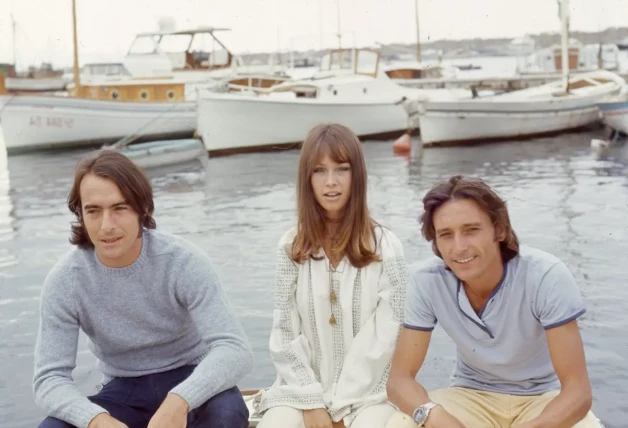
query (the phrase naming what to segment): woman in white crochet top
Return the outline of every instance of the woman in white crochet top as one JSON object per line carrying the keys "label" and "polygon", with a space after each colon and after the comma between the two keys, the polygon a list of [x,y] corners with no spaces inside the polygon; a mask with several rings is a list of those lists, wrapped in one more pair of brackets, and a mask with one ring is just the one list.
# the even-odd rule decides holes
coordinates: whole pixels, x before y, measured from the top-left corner
{"label": "woman in white crochet top", "polygon": [[360,142],[353,132],[344,126],[334,124],[314,126],[303,143],[300,156],[297,187],[298,199],[298,224],[282,236],[278,245],[273,320],[269,346],[277,377],[272,386],[263,394],[256,410],[264,415],[258,428],[384,428],[396,409],[387,401],[386,385],[392,356],[402,321],[407,273],[402,244],[392,232],[374,221],[370,216],[367,204],[367,172]]}

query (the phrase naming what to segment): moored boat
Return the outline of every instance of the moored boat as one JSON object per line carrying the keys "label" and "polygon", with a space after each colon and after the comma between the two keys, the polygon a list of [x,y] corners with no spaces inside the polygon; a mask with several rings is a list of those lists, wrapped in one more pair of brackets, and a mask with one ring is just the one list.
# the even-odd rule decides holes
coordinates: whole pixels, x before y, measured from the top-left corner
{"label": "moored boat", "polygon": [[559,81],[545,85],[493,96],[464,100],[429,100],[422,105],[419,121],[423,146],[442,144],[480,142],[538,136],[568,131],[590,125],[599,120],[598,102],[607,97],[618,93],[626,84],[621,77],[613,73],[601,70],[571,77],[567,92],[562,90],[563,82]]}

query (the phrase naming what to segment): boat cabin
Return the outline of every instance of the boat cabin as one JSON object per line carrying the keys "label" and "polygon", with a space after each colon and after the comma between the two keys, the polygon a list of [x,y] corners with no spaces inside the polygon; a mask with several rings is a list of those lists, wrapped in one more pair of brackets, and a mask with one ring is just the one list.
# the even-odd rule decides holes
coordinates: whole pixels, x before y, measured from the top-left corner
{"label": "boat cabin", "polygon": [[376,50],[365,48],[355,49],[332,49],[321,58],[319,69],[317,76],[323,76],[331,74],[335,75],[344,71],[348,74],[356,74],[376,77],[379,71],[380,53]]}
{"label": "boat cabin", "polygon": [[216,37],[216,33],[230,30],[225,28],[204,27],[190,30],[147,32],[137,34],[130,47],[128,52],[123,61],[125,69],[133,76],[156,76],[167,75],[177,71],[209,71],[232,66],[233,55],[225,45]]}
{"label": "boat cabin", "polygon": [[[569,70],[578,72],[591,71],[599,69],[614,71],[619,69],[619,50],[615,44],[584,44],[575,39],[570,38],[568,44],[568,64]],[[562,71],[562,50],[560,44],[555,45],[541,49],[528,56],[521,56],[517,58],[517,62],[518,72],[522,74],[537,73],[556,73]]]}
{"label": "boat cabin", "polygon": [[81,84],[78,91],[73,88],[70,92],[72,96],[96,100],[124,101],[135,102],[180,102],[185,101],[185,83],[174,81],[166,81],[162,80],[144,81],[123,80],[119,81],[104,83]]}

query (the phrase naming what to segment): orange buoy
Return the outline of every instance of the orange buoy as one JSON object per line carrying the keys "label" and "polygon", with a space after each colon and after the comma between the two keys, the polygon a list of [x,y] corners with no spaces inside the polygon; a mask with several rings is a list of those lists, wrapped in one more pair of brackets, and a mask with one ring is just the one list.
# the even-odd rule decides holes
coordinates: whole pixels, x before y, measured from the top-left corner
{"label": "orange buoy", "polygon": [[410,153],[411,149],[411,137],[409,133],[405,133],[397,139],[393,144],[393,150],[395,153],[404,154]]}

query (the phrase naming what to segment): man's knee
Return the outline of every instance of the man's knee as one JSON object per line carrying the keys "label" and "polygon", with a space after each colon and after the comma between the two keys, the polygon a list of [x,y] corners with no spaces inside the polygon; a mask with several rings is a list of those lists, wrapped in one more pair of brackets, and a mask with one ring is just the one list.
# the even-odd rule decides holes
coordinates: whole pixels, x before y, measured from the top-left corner
{"label": "man's knee", "polygon": [[73,426],[56,418],[48,417],[37,427],[40,428],[74,428]]}
{"label": "man's knee", "polygon": [[238,388],[234,387],[219,394],[213,397],[197,409],[191,428],[247,428],[249,424],[249,412],[245,402]]}
{"label": "man's knee", "polygon": [[393,414],[385,426],[387,428],[416,428],[417,425],[410,416],[406,414],[399,411]]}

